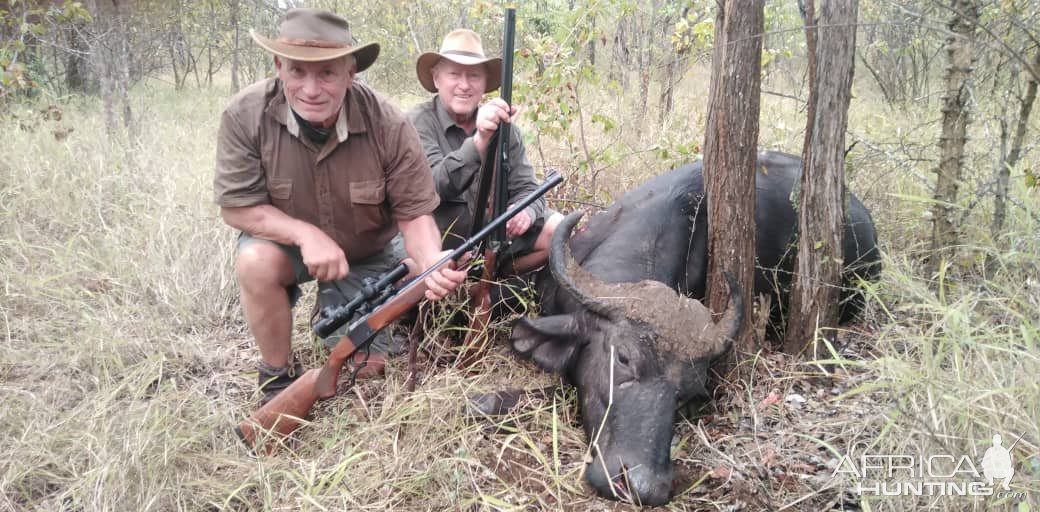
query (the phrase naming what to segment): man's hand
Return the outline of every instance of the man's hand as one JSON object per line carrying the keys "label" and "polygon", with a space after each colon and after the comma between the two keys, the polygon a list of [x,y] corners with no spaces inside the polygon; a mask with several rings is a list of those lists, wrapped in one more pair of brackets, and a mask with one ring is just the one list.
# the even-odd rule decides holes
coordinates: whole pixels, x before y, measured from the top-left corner
{"label": "man's hand", "polygon": [[486,104],[480,107],[477,113],[475,122],[476,132],[474,136],[474,142],[482,158],[486,157],[487,152],[490,141],[501,122],[511,122],[514,117],[518,114],[518,109],[515,105],[511,107],[501,98],[495,98]]}
{"label": "man's hand", "polygon": [[305,230],[298,241],[303,261],[307,268],[310,275],[319,281],[330,281],[344,278],[349,273],[349,266],[344,252],[337,243],[321,230],[312,226],[312,229]]}
{"label": "man's hand", "polygon": [[[426,298],[432,301],[440,300],[464,282],[467,276],[466,271],[455,270],[452,262],[437,271],[432,273],[426,278],[425,283],[427,287],[425,294]],[[443,251],[438,254],[436,259],[423,266],[424,271],[441,259],[449,254],[451,251]]]}
{"label": "man's hand", "polygon": [[509,238],[515,238],[524,234],[531,226],[533,222],[526,209],[509,220],[506,224],[506,233]]}

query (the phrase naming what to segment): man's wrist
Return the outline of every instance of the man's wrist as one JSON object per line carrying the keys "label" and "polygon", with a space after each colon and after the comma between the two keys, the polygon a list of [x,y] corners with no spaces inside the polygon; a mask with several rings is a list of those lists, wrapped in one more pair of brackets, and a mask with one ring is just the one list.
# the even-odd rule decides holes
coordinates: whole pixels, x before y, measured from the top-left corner
{"label": "man's wrist", "polygon": [[292,219],[289,229],[292,245],[302,247],[306,241],[312,240],[315,235],[314,230],[318,230],[318,228],[306,222],[296,219]]}
{"label": "man's wrist", "polygon": [[482,155],[485,154],[489,145],[490,141],[485,139],[479,129],[472,137],[475,149]]}

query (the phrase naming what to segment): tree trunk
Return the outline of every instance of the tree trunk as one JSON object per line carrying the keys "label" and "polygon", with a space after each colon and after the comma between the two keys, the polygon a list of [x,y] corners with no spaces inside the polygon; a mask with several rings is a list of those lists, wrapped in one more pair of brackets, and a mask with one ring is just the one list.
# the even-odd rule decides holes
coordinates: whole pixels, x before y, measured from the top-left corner
{"label": "tree trunk", "polygon": [[671,55],[667,63],[663,68],[661,80],[661,91],[659,104],[658,125],[660,129],[664,130],[667,116],[673,108],[674,104],[674,89],[677,78],[679,63],[679,54]]}
{"label": "tree trunk", "polygon": [[84,93],[89,92],[90,88],[88,80],[88,63],[86,57],[89,53],[89,46],[84,33],[86,29],[85,23],[77,22],[71,24],[65,29],[66,41],[68,48],[66,58],[65,79],[66,87],[70,93]]}
{"label": "tree trunk", "polygon": [[[589,39],[587,43],[586,48],[587,59],[589,66],[594,68],[596,63],[596,50],[595,46],[596,38],[593,34]],[[594,28],[595,26],[595,16],[590,14],[590,18],[588,23],[589,27]]]}
{"label": "tree trunk", "polygon": [[613,44],[610,71],[610,75],[612,79],[618,81],[621,85],[623,91],[627,91],[628,83],[628,67],[630,63],[630,52],[628,46],[628,38],[626,34],[626,22],[625,18],[619,18],[616,27]]}
{"label": "tree trunk", "polygon": [[230,20],[233,27],[233,48],[231,58],[231,89],[232,95],[240,89],[239,78],[239,61],[240,43],[239,18],[239,0],[231,0],[230,7]]}
{"label": "tree trunk", "polygon": [[206,41],[207,67],[207,74],[206,81],[207,87],[212,87],[213,81],[213,76],[220,67],[214,65],[213,46],[217,44],[218,38],[215,32],[216,14],[214,5],[211,1],[209,4],[209,13],[210,19],[208,20],[206,33],[207,35]]}
{"label": "tree trunk", "polygon": [[116,60],[116,64],[114,76],[116,87],[123,113],[123,125],[130,136],[136,135],[137,132],[131,106],[129,91],[131,86],[130,67],[133,56],[129,44],[126,6],[122,4],[121,0],[112,0],[114,11],[114,22],[115,32],[114,37]]}
{"label": "tree trunk", "polygon": [[[687,57],[689,51],[687,47],[679,47],[671,43],[669,47],[671,51],[665,51],[669,59],[662,69],[658,123],[660,128],[664,130],[667,117],[674,107],[674,92],[677,84],[684,72],[683,60]],[[682,20],[687,18],[690,7],[686,5],[676,18]],[[669,19],[667,25],[673,25]]]}
{"label": "tree trunk", "polygon": [[[808,0],[805,19],[809,53],[810,98],[806,135],[802,153],[803,165],[798,202],[798,250],[784,348],[787,352],[798,353],[808,347],[819,330],[837,327],[843,262],[844,176],[844,148],[854,68],[858,0],[822,0],[819,21],[815,22],[813,0]],[[833,331],[828,330],[824,332],[831,340]]]}
{"label": "tree trunk", "polygon": [[86,6],[94,20],[91,26],[91,48],[90,53],[92,66],[99,81],[99,86],[102,102],[102,110],[105,129],[109,140],[114,140],[118,134],[115,107],[116,101],[113,66],[114,60],[111,53],[110,34],[112,30],[111,14],[105,12],[104,5],[99,3],[95,0],[88,0]]}
{"label": "tree trunk", "polygon": [[[638,99],[639,103],[637,112],[642,113],[647,112],[647,108],[651,71],[651,63],[653,59],[652,36],[647,32],[658,29],[651,22],[647,23],[646,16],[653,16],[653,7],[651,7],[651,13],[647,14],[642,12],[638,13],[636,36],[639,42],[639,48],[637,52],[639,84],[639,90]],[[640,127],[644,127],[645,116],[639,116]]]}
{"label": "tree trunk", "polygon": [[978,7],[974,0],[951,0],[953,15],[948,27],[952,34],[948,37],[946,47],[947,54],[946,87],[942,110],[942,134],[940,140],[940,156],[933,208],[933,230],[928,269],[933,273],[937,272],[943,260],[952,256],[954,247],[958,242],[958,234],[954,225],[953,210],[957,201],[959,183],[961,179],[967,127],[970,121],[971,73],[973,69],[975,33],[978,22]]}
{"label": "tree trunk", "polygon": [[1038,82],[1036,77],[1040,72],[1040,47],[1037,47],[1031,65],[1034,73],[1026,73],[1029,77],[1026,93],[1021,102],[1015,133],[1012,139],[1011,148],[1005,160],[998,170],[997,183],[997,190],[995,195],[993,220],[991,226],[991,233],[994,239],[998,240],[1003,229],[1006,217],[1010,171],[1019,161],[1033,105],[1037,94]]}
{"label": "tree trunk", "polygon": [[[730,293],[724,273],[732,275],[740,285],[743,296],[744,326],[749,324],[753,291],[755,228],[754,216],[756,168],[760,102],[760,68],[764,21],[764,0],[726,0],[717,11],[707,126],[704,145],[704,173],[708,207],[708,306],[718,313],[726,309]],[[734,342],[730,360],[734,365],[739,355],[757,350],[751,332],[746,327]]]}
{"label": "tree trunk", "polygon": [[182,89],[186,78],[187,72],[186,65],[182,70],[179,65],[181,52],[184,40],[181,27],[181,20],[183,16],[181,0],[176,0],[174,4],[174,14],[172,24],[168,36],[168,45],[171,61],[171,68],[174,75],[174,83],[176,91]]}

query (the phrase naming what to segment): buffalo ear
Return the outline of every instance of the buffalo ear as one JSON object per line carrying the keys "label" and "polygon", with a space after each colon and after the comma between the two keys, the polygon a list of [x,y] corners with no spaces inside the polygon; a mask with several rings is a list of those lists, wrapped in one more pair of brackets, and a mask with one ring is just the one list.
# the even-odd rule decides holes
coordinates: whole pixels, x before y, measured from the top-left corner
{"label": "buffalo ear", "polygon": [[548,371],[563,373],[574,363],[584,341],[578,321],[574,315],[567,314],[532,319],[525,317],[515,322],[510,337],[510,344],[521,357],[532,360],[538,367]]}

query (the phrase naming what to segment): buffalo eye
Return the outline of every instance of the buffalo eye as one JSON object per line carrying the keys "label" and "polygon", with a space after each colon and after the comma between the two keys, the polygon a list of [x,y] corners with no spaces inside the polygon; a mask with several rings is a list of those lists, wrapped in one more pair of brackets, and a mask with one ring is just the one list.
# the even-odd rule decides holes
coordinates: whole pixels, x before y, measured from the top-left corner
{"label": "buffalo eye", "polygon": [[625,351],[621,350],[617,350],[615,354],[615,360],[617,364],[615,365],[615,384],[621,389],[625,388],[637,381],[638,377],[636,370],[632,364],[631,359]]}

